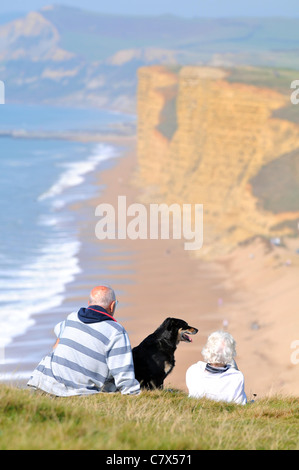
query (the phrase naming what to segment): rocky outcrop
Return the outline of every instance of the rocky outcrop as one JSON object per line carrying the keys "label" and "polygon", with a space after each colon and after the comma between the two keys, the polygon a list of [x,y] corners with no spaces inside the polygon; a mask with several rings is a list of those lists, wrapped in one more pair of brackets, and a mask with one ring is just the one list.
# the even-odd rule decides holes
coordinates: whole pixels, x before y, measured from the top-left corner
{"label": "rocky outcrop", "polygon": [[40,60],[44,61],[49,60],[56,62],[61,62],[71,58],[75,55],[59,47],[60,35],[54,25],[50,22],[41,14],[37,12],[31,12],[23,18],[18,19],[7,24],[0,26],[0,56],[1,60],[15,60],[20,59],[24,60],[28,59],[36,61]]}
{"label": "rocky outcrop", "polygon": [[[288,210],[287,202],[282,210],[271,210],[271,204],[265,207],[259,199],[259,187],[263,186],[263,169],[272,163],[299,149],[299,125],[272,116],[274,111],[286,105],[287,97],[273,90],[239,83],[228,83],[225,70],[209,67],[183,67],[176,73],[164,67],[146,67],[139,70],[138,104],[138,154],[140,183],[145,187],[144,198],[146,202],[189,203],[204,204],[204,246],[197,255],[212,256],[226,253],[239,243],[257,235],[268,237],[281,236],[291,232],[291,221],[299,220],[299,204],[296,212],[293,202]],[[278,173],[268,174],[268,199],[276,198]],[[288,179],[282,184],[288,185]]]}

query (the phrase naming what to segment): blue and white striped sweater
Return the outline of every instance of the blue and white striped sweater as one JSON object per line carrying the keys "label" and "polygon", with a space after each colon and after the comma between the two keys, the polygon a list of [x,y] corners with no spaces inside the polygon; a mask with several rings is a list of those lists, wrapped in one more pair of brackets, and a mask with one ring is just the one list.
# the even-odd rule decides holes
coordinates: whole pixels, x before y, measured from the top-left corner
{"label": "blue and white striped sweater", "polygon": [[57,325],[54,330],[59,339],[58,346],[39,363],[28,383],[28,385],[58,396],[65,396],[119,391],[123,394],[140,394],[140,386],[135,377],[131,346],[127,333],[121,325],[112,319],[100,322],[90,323],[83,323],[78,317],[78,313],[71,313],[64,322]]}

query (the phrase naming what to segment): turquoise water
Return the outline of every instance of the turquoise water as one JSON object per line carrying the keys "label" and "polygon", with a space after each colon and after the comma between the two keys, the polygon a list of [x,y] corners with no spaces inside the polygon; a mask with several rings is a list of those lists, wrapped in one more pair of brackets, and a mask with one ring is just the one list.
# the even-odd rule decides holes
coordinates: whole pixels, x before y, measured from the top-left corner
{"label": "turquoise water", "polygon": [[83,131],[88,131],[92,132],[104,130],[120,122],[134,123],[135,116],[95,109],[79,109],[46,106],[9,104],[0,106],[0,130],[5,131],[20,130],[40,132]]}
{"label": "turquoise water", "polygon": [[[71,282],[80,271],[78,259],[81,244],[73,222],[74,213],[69,210],[69,204],[89,198],[97,191],[93,180],[94,170],[99,170],[104,163],[117,155],[117,150],[113,146],[101,143],[83,143],[60,140],[40,139],[16,139],[3,136],[0,140],[0,346],[7,346],[14,337],[25,332],[33,324],[32,315],[48,310],[62,303],[67,283]],[[131,117],[104,112],[75,110],[65,110],[52,108],[12,106],[2,105],[0,109],[0,129],[18,129],[56,131],[91,129],[117,122],[129,122]]]}

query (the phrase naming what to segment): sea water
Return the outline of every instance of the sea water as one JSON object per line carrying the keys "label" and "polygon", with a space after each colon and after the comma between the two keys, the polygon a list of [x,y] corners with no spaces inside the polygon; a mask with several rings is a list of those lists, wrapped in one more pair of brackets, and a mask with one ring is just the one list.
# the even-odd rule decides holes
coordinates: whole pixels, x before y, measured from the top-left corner
{"label": "sea water", "polygon": [[[91,184],[84,184],[104,162],[117,156],[116,148],[105,143],[84,143],[61,140],[0,137],[0,346],[2,353],[13,338],[27,331],[33,324],[33,314],[47,312],[62,303],[67,284],[72,281],[80,271],[78,256],[80,252],[80,241],[73,222],[74,212],[69,210],[70,204],[92,197],[97,187]],[[11,130],[69,131],[95,128],[117,122],[132,121],[130,116],[118,115],[96,110],[65,110],[58,108],[29,107],[4,105],[0,107],[0,129]],[[5,362],[5,358],[0,355],[0,364]]]}

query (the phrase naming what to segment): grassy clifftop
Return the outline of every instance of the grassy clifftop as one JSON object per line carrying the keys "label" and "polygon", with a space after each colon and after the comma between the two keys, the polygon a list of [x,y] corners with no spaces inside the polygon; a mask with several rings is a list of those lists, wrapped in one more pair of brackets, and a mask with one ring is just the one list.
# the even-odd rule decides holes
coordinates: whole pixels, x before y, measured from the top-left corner
{"label": "grassy clifftop", "polygon": [[32,394],[29,391],[2,385],[0,389],[0,449],[59,449],[146,450],[252,449],[299,449],[298,433],[299,413],[299,399],[294,397],[284,398],[279,397],[265,398],[244,406],[213,402],[206,400],[189,399],[185,393],[178,391],[164,391],[144,392],[136,397],[123,396],[116,394],[85,397],[56,398]]}

